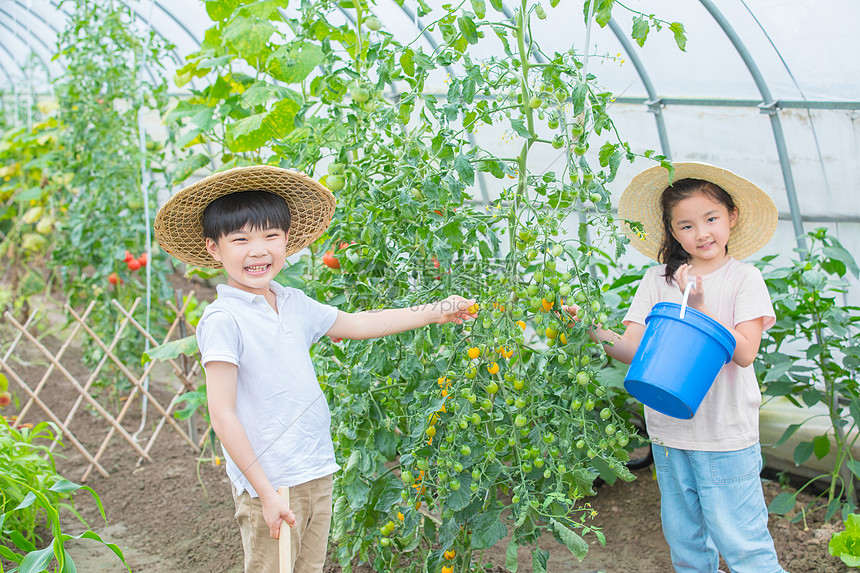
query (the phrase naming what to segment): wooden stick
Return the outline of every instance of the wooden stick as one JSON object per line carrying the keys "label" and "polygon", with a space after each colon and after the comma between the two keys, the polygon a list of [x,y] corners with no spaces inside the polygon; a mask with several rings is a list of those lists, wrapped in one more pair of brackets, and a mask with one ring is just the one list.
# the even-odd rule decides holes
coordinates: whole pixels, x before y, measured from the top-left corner
{"label": "wooden stick", "polygon": [[[279,562],[280,566],[279,573],[292,573],[293,570],[292,565],[291,537],[290,526],[282,520],[279,535]],[[285,486],[279,486],[278,491],[279,495],[283,498],[289,506],[289,487]]]}

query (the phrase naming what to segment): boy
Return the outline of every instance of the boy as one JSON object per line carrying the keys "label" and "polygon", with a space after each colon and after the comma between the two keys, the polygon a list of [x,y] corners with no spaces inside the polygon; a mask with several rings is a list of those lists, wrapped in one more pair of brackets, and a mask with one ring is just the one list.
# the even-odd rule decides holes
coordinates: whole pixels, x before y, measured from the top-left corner
{"label": "boy", "polygon": [[[222,442],[244,548],[246,573],[278,571],[278,537],[281,521],[289,523],[295,573],[321,572],[324,564],[332,509],[332,475],[337,469],[331,437],[329,409],[314,372],[308,348],[322,336],[367,339],[410,330],[433,323],[462,322],[476,317],[467,311],[475,302],[455,295],[432,305],[349,314],[315,301],[297,289],[284,287],[273,281],[289,256],[315,241],[329,225],[334,209],[334,196],[318,183],[304,175],[269,166],[255,166],[219,172],[177,192],[159,211],[155,221],[156,237],[166,252],[189,264],[226,269],[228,284],[217,286],[218,298],[206,308],[196,331],[206,375],[209,410],[213,428]],[[290,486],[290,506],[275,492],[278,486]]]}

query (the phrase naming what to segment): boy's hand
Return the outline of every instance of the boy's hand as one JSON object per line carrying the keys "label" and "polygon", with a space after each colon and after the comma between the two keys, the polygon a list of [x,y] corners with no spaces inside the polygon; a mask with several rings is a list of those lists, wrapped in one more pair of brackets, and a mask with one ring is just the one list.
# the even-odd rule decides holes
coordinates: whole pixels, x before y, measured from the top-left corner
{"label": "boy's hand", "polygon": [[437,324],[444,324],[450,322],[461,324],[465,321],[473,319],[477,317],[477,310],[472,308],[475,304],[475,299],[467,299],[457,295],[453,295],[445,299],[436,303],[434,310],[438,313],[435,320]]}
{"label": "boy's hand", "polygon": [[296,519],[294,514],[286,503],[286,500],[276,493],[264,502],[261,498],[263,505],[262,509],[264,518],[270,530],[270,536],[274,539],[278,539],[282,521],[285,521],[291,527],[296,526]]}

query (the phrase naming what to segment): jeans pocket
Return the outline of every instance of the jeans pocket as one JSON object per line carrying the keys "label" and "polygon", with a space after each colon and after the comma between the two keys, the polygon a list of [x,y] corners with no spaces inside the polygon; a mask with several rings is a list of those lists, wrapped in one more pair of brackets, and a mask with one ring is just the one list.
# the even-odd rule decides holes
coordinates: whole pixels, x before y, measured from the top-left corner
{"label": "jeans pocket", "polygon": [[754,445],[743,450],[723,452],[711,452],[709,457],[712,481],[716,485],[727,485],[739,483],[759,478],[761,469],[761,459],[758,446]]}
{"label": "jeans pocket", "polygon": [[652,450],[653,458],[656,470],[662,472],[669,472],[669,460],[667,448],[656,444],[652,444]]}

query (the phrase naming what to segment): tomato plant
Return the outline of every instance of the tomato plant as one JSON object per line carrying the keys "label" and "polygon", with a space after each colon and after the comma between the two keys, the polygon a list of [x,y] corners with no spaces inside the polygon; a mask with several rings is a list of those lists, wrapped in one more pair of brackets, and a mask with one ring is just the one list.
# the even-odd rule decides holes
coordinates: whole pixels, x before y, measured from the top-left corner
{"label": "tomato plant", "polygon": [[[275,6],[210,0],[206,5],[214,24],[176,79],[184,86],[194,77],[208,81],[168,113],[173,139],[203,164],[212,159],[225,167],[262,162],[311,172],[334,191],[339,205],[326,237],[283,273],[281,280],[350,311],[434,301],[456,292],[480,300],[479,319],[467,326],[446,325],[369,341],[323,342],[314,349],[317,371],[332,408],[333,434],[343,469],[336,477],[332,542],[342,567],[364,560],[380,571],[480,570],[484,552],[511,532],[509,568],[515,568],[517,546],[534,544],[541,532],[549,531],[581,559],[589,545],[582,535],[603,535],[588,523],[591,511],[583,502],[599,469],[631,480],[624,463],[631,430],[610,405],[598,372],[607,357],[588,339],[584,328],[603,317],[601,278],[588,271],[597,259],[616,258],[625,244],[613,225],[606,188],[620,164],[636,155],[618,136],[607,112],[611,99],[584,70],[583,52],[543,53],[528,32],[536,7],[522,1],[510,17],[494,2],[490,12],[481,0],[434,9],[420,2],[418,12],[443,39],[430,51],[388,33],[368,3],[319,0],[284,14]],[[502,124],[517,146],[511,157],[501,157],[469,141],[482,126]],[[536,145],[561,151],[557,171],[533,173],[529,154]],[[477,205],[471,195],[480,178],[493,178],[500,194],[490,205]],[[575,297],[584,312],[578,324],[558,312],[567,297]],[[449,76],[445,97],[424,90],[429,78],[443,72]],[[599,25],[607,24],[612,2],[585,7]],[[548,554],[533,547],[534,571],[545,570]],[[489,58],[472,51],[479,42],[495,42]],[[561,231],[571,221],[578,232],[571,238]],[[646,28],[660,22],[638,14]],[[336,245],[339,269],[331,268]],[[204,145],[218,151],[210,159]]]}
{"label": "tomato plant", "polygon": [[[50,199],[63,209],[56,221],[55,240],[50,264],[58,284],[74,307],[99,298],[89,318],[95,332],[108,341],[114,334],[120,315],[108,302],[115,298],[128,309],[135,298],[145,297],[134,317],[142,324],[149,324],[156,339],[167,329],[162,302],[173,298],[167,258],[156,249],[151,261],[141,253],[147,253],[146,236],[155,214],[155,186],[146,206],[142,161],[148,170],[160,171],[163,152],[158,143],[149,139],[142,150],[138,114],[150,109],[157,112],[166,106],[166,81],[149,84],[144,75],[146,66],[158,70],[166,48],[154,34],[141,38],[135,29],[131,8],[121,4],[89,0],[68,2],[68,25],[59,38],[59,56],[67,72],[54,83],[59,105],[58,149],[50,165],[59,165],[60,173],[47,172],[48,181],[62,177],[63,184]],[[144,338],[133,328],[120,341],[115,352],[129,364],[138,361]],[[87,360],[101,359],[101,350],[94,344],[83,353]],[[114,384],[128,385],[128,380],[114,369]],[[145,302],[147,280],[151,283],[150,305]],[[146,219],[147,206],[151,220]]]}

